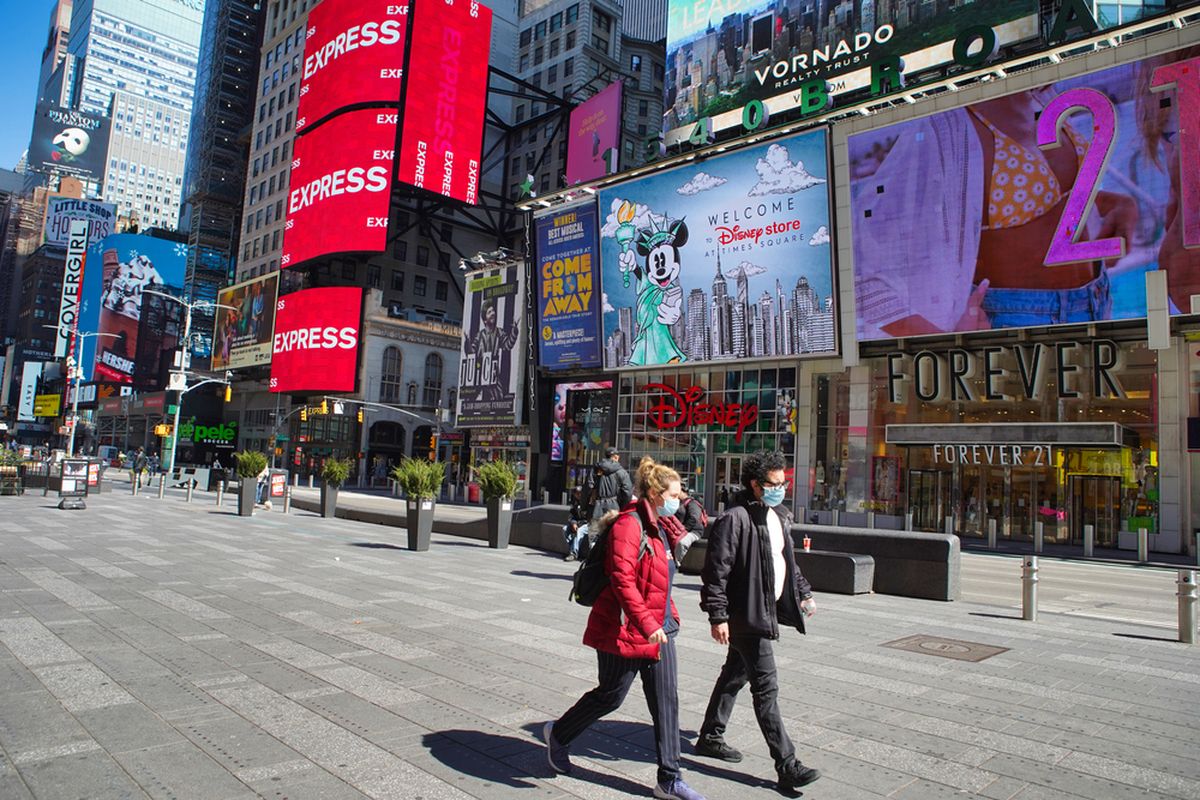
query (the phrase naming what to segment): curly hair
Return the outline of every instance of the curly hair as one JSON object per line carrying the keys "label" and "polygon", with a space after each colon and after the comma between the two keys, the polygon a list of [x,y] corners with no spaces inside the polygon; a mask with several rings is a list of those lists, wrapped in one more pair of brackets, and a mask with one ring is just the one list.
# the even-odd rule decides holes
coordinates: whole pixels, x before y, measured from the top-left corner
{"label": "curly hair", "polygon": [[779,451],[759,451],[745,458],[742,463],[741,470],[741,482],[743,487],[749,491],[752,481],[758,481],[760,485],[767,481],[768,473],[777,470],[782,470],[786,468],[786,460],[784,454]]}
{"label": "curly hair", "polygon": [[638,466],[634,483],[635,492],[639,497],[646,498],[653,492],[662,495],[670,488],[671,483],[681,481],[679,473],[666,465],[659,464],[649,457],[643,457]]}

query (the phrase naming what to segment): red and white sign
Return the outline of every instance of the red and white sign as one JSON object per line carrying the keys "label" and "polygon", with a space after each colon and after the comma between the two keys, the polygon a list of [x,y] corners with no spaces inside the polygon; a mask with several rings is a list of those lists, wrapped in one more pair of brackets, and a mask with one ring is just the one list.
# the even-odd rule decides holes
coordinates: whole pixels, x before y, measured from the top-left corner
{"label": "red and white sign", "polygon": [[358,287],[331,287],[305,290],[280,297],[277,302],[270,384],[271,392],[301,392],[305,391],[350,392],[355,391],[361,321],[362,289]]}
{"label": "red and white sign", "polygon": [[384,251],[386,244],[397,118],[397,111],[388,109],[369,109],[348,112],[335,117],[307,135],[296,138],[290,180],[287,217],[282,248],[281,267],[295,266],[317,256],[348,251]]}
{"label": "red and white sign", "polygon": [[414,5],[404,115],[398,179],[405,183],[472,204],[478,203],[492,20],[492,11],[474,0],[420,0]]}
{"label": "red and white sign", "polygon": [[367,103],[398,103],[401,92],[409,6],[407,0],[324,0],[309,13],[302,81],[299,92],[296,131],[301,134],[335,111],[353,105]]}

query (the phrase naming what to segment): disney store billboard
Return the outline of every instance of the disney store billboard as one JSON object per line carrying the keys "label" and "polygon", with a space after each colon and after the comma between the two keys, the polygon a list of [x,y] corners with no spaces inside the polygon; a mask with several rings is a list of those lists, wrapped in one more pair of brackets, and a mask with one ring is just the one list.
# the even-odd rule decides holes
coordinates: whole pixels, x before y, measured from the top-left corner
{"label": "disney store billboard", "polygon": [[836,343],[826,130],[819,129],[764,145],[745,149],[605,189],[599,192],[605,368],[644,367],[678,363],[777,358],[836,353]]}

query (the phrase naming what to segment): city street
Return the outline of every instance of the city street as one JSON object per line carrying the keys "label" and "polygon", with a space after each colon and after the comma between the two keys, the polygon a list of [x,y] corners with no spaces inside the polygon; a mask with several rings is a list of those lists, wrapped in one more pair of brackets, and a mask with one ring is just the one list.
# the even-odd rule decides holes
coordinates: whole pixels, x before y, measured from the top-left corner
{"label": "city street", "polygon": [[[119,482],[115,492],[89,498],[87,511],[65,512],[38,492],[0,501],[0,798],[422,798],[618,798],[649,795],[655,771],[652,728],[639,685],[619,713],[599,723],[574,745],[572,776],[552,776],[540,744],[542,723],[562,713],[595,679],[595,653],[579,643],[588,611],[566,599],[573,566],[552,555],[518,547],[495,552],[479,542],[435,534],[429,553],[408,553],[402,529],[274,510],[239,519],[232,496],[220,510],[205,492],[189,506],[178,493],[133,495]],[[778,646],[782,708],[803,760],[825,773],[803,796],[831,800],[973,797],[1030,800],[1200,797],[1200,765],[1194,756],[1200,723],[1200,649],[1176,643],[1174,571],[1044,562],[1040,621],[1020,621],[1019,560],[995,556],[964,556],[964,600],[950,604],[879,595],[822,595],[807,637],[786,633]],[[725,650],[711,641],[698,605],[698,578],[681,576],[675,596],[683,618],[680,646],[680,697],[686,778],[711,800],[776,796],[770,762],[745,691],[727,738],[747,756],[739,765],[697,758],[690,748]],[[882,646],[917,634],[954,640],[906,650]],[[1007,649],[977,662],[947,656],[986,655],[971,643]]]}

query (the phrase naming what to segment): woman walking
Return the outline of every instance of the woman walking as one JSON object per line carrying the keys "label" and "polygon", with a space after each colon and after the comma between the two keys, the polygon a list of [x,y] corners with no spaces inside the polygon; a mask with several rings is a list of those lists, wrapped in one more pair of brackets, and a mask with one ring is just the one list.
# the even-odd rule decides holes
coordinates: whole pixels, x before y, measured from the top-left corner
{"label": "woman walking", "polygon": [[611,525],[605,566],[611,582],[599,595],[592,607],[583,642],[597,650],[599,682],[559,719],[545,724],[544,733],[549,763],[559,773],[570,772],[569,745],[594,722],[620,708],[636,676],[640,675],[655,731],[658,771],[654,795],[661,800],[705,800],[685,783],[680,774],[680,745],[675,637],[679,629],[679,617],[670,596],[676,567],[672,553],[676,545],[688,535],[674,515],[679,505],[680,477],[676,471],[645,457],[638,468],[635,483],[637,498],[618,512],[610,512],[598,523],[601,530]]}

